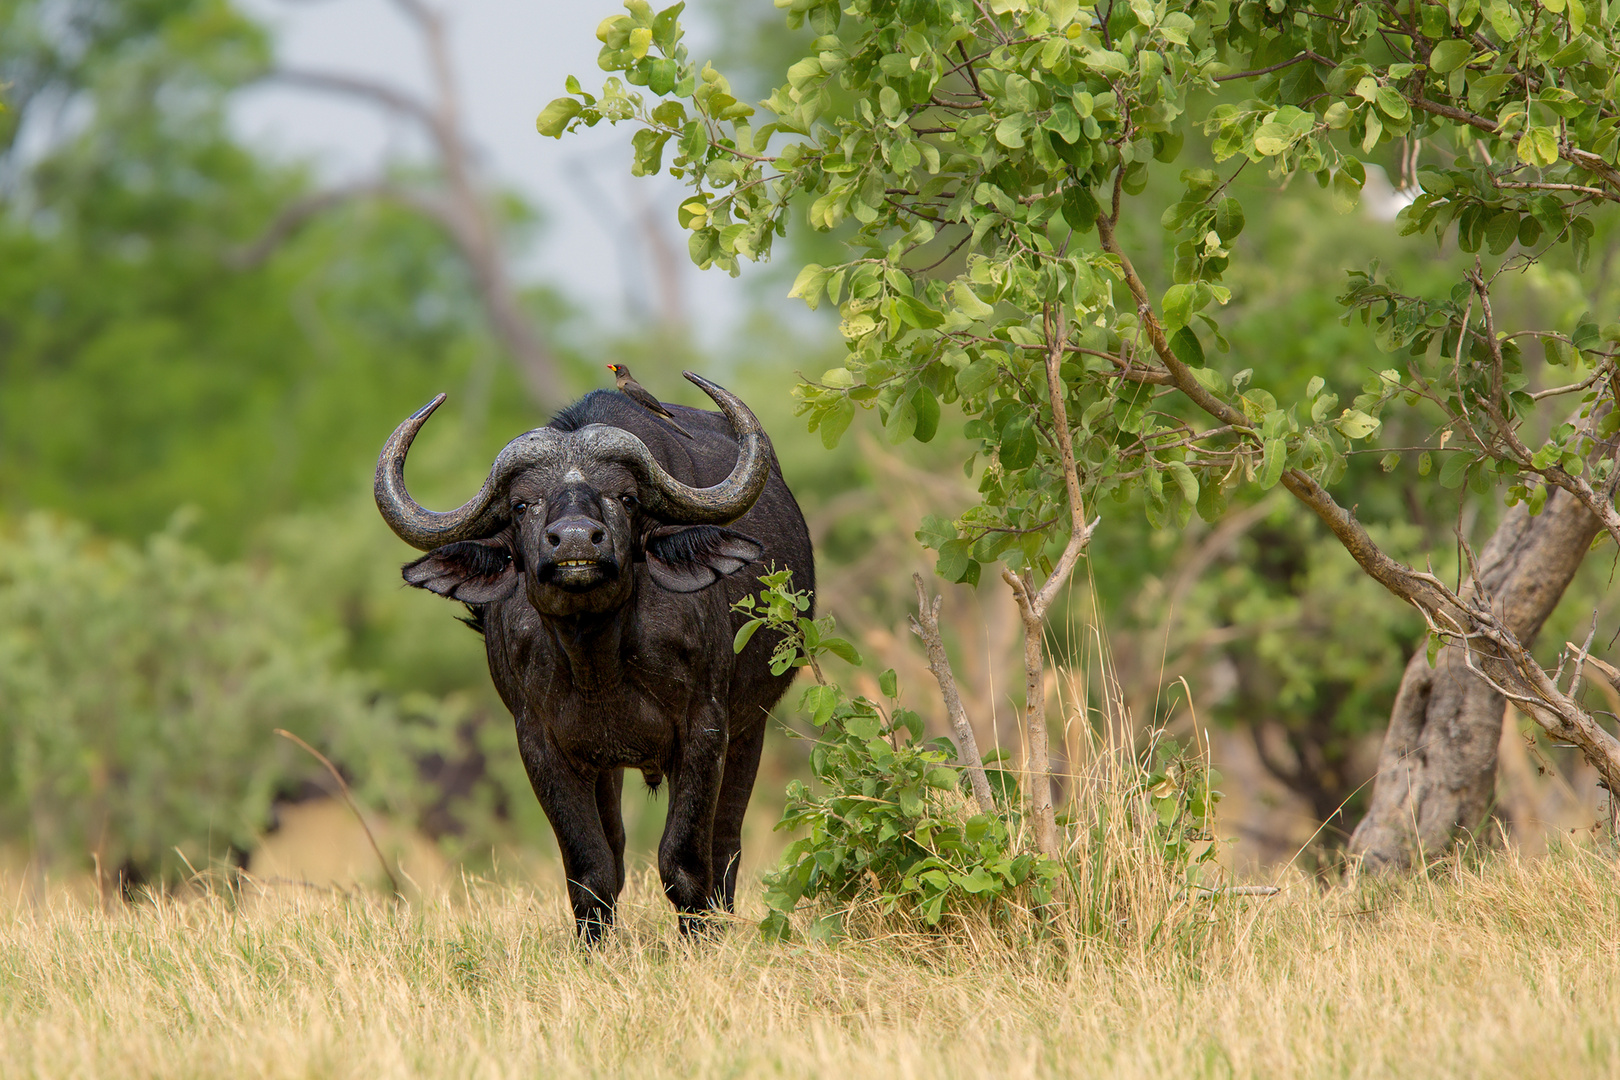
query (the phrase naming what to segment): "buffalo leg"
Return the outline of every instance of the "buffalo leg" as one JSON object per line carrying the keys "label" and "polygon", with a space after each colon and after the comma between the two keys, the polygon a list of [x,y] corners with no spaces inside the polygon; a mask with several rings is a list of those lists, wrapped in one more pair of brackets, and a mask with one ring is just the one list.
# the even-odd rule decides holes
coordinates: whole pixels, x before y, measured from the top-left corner
{"label": "buffalo leg", "polygon": [[580,939],[594,944],[613,923],[614,906],[623,877],[622,860],[623,831],[620,823],[617,855],[606,830],[598,805],[599,776],[582,776],[556,755],[531,751],[532,747],[525,745],[523,756],[535,794],[554,831],[563,858],[569,896]]}
{"label": "buffalo leg", "polygon": [[727,912],[733,911],[737,876],[740,862],[742,826],[760,761],[766,726],[763,715],[759,720],[733,736],[729,743],[714,822],[712,867],[715,877],[715,906]]}
{"label": "buffalo leg", "polygon": [[727,735],[724,717],[705,712],[694,718],[686,744],[681,747],[670,784],[671,791],[669,811],[659,849],[659,870],[665,893],[680,914],[681,932],[689,933],[700,925],[703,913],[711,908],[714,881],[713,848],[715,811],[727,754]]}
{"label": "buffalo leg", "polygon": [[599,817],[613,856],[615,875],[614,897],[621,893],[626,880],[624,857],[626,838],[622,812],[623,769],[606,769],[599,774],[596,782],[595,796]]}

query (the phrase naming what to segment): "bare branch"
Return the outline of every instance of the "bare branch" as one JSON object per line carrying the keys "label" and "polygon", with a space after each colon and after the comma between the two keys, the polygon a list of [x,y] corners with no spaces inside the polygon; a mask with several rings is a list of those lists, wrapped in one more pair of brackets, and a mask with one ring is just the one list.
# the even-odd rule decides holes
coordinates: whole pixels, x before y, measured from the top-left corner
{"label": "bare branch", "polygon": [[402,90],[377,81],[336,72],[294,68],[278,68],[267,74],[266,78],[312,90],[362,99],[384,109],[419,121],[436,139],[439,133],[440,119],[428,105]]}
{"label": "bare branch", "polygon": [[1055,816],[1052,800],[1049,737],[1046,726],[1043,638],[1044,624],[1042,614],[1037,613],[1033,575],[1027,569],[1015,575],[1010,569],[1004,569],[1002,576],[1014,593],[1024,630],[1024,654],[1026,681],[1025,717],[1027,748],[1026,764],[1031,820],[1034,826],[1037,848],[1045,856],[1055,859],[1059,855]]}
{"label": "bare branch", "polygon": [[284,209],[259,240],[227,260],[238,266],[256,265],[312,216],[350,200],[365,197],[394,200],[419,212],[444,228],[469,268],[493,329],[516,361],[533,398],[543,407],[554,408],[562,404],[559,365],[521,304],[500,244],[499,225],[490,199],[478,178],[459,116],[457,86],[442,15],[422,0],[391,0],[422,35],[433,74],[434,100],[430,103],[386,83],[341,72],[288,68],[273,71],[266,77],[308,89],[357,99],[416,121],[430,139],[443,182],[442,192],[402,186],[380,178],[308,197]]}
{"label": "bare branch", "polygon": [[957,740],[962,766],[967,772],[975,799],[983,813],[995,814],[995,804],[973,730],[965,712],[939,629],[939,613],[942,597],[928,598],[921,574],[913,573],[918,601],[918,615],[910,620],[911,629],[922,639],[926,650],[930,669],[937,681]]}
{"label": "bare branch", "polygon": [[242,270],[255,268],[267,259],[302,226],[315,217],[349,201],[369,198],[399,203],[439,223],[459,243],[466,226],[452,206],[441,197],[384,181],[363,181],[317,193],[299,200],[284,208],[263,234],[249,246],[226,253],[225,262],[234,269]]}

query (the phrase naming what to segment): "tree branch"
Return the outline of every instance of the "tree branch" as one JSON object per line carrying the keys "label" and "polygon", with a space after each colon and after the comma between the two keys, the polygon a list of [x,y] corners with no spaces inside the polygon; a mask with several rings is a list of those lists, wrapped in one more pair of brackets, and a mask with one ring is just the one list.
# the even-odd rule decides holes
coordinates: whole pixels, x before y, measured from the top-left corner
{"label": "tree branch", "polygon": [[227,265],[238,270],[254,269],[269,258],[278,247],[312,219],[347,202],[368,198],[399,203],[435,221],[454,237],[462,227],[449,203],[428,193],[417,191],[385,181],[371,180],[337,187],[302,198],[285,207],[259,237],[246,247],[233,250],[224,255]]}
{"label": "tree branch", "polygon": [[[1435,632],[1462,639],[1466,647],[1476,649],[1471,640],[1483,637],[1492,647],[1485,660],[1501,681],[1512,685],[1510,696],[1523,701],[1525,709],[1550,735],[1575,744],[1597,769],[1612,792],[1620,792],[1620,742],[1603,730],[1579,704],[1559,691],[1533,657],[1491,610],[1491,599],[1481,587],[1467,601],[1459,597],[1433,575],[1413,570],[1384,553],[1350,511],[1344,510],[1316,480],[1300,469],[1285,469],[1279,482],[1323,521],[1362,569],[1393,594],[1414,606]],[[1171,350],[1139,275],[1119,244],[1107,216],[1098,215],[1099,232],[1104,248],[1118,258],[1155,352],[1170,373],[1174,385],[1202,409],[1238,429],[1252,433],[1252,426],[1241,412],[1204,388]]]}
{"label": "tree branch", "polygon": [[492,329],[515,360],[534,400],[543,407],[554,409],[562,404],[559,365],[522,306],[500,245],[499,225],[487,194],[480,184],[459,116],[457,86],[442,15],[423,0],[392,0],[393,4],[421,32],[433,75],[435,97],[431,104],[385,83],[340,72],[286,68],[270,72],[269,78],[313,90],[355,98],[420,123],[434,148],[445,188],[441,193],[397,185],[382,179],[354,184],[306,198],[285,209],[257,242],[228,260],[238,266],[255,266],[310,217],[353,198],[368,197],[394,200],[417,211],[445,228],[471,272]]}
{"label": "tree branch", "polygon": [[921,575],[914,573],[913,577],[918,599],[918,614],[910,620],[911,629],[924,643],[930,668],[939,686],[958,744],[960,760],[969,777],[972,791],[981,811],[986,814],[995,814],[995,804],[973,730],[965,712],[939,629],[939,613],[942,596],[928,597]]}
{"label": "tree branch", "polygon": [[266,78],[311,90],[362,99],[374,105],[417,121],[437,140],[440,135],[440,119],[428,105],[405,92],[381,82],[336,72],[294,68],[279,68],[267,73]]}

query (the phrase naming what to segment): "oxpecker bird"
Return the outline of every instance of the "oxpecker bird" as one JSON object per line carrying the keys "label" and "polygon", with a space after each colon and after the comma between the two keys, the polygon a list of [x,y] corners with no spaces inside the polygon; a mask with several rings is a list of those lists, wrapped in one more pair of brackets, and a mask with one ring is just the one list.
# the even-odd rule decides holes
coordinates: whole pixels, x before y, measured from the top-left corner
{"label": "oxpecker bird", "polygon": [[692,435],[679,425],[667,408],[639,383],[635,380],[627,366],[622,364],[607,364],[607,368],[615,375],[617,389],[643,408],[667,421],[672,428],[680,434],[691,440]]}

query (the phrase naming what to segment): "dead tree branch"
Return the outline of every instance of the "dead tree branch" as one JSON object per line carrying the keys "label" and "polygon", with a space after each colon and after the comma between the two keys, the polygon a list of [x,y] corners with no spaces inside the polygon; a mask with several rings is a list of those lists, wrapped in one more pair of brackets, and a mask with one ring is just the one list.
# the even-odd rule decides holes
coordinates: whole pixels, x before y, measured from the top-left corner
{"label": "dead tree branch", "polygon": [[500,241],[500,225],[494,199],[479,175],[459,110],[459,93],[442,14],[418,0],[394,0],[394,4],[422,35],[433,77],[433,97],[428,101],[386,83],[341,72],[285,68],[268,73],[267,79],[324,93],[353,98],[417,123],[429,142],[440,184],[436,188],[376,178],[310,196],[286,207],[256,241],[226,258],[232,266],[249,267],[263,261],[305,224],[327,210],[357,199],[379,199],[398,203],[420,213],[443,228],[467,266],[492,329],[515,360],[534,401],[552,410],[564,403],[558,362],[522,305]]}

